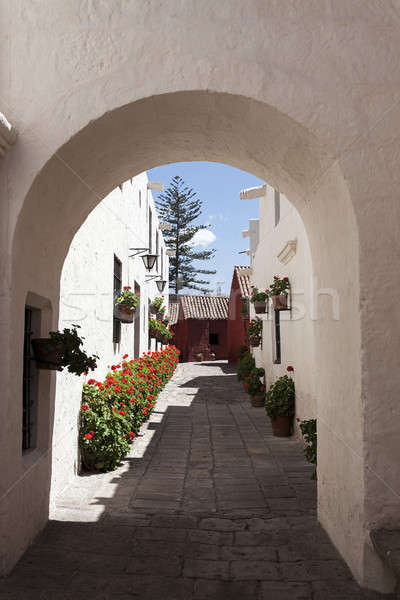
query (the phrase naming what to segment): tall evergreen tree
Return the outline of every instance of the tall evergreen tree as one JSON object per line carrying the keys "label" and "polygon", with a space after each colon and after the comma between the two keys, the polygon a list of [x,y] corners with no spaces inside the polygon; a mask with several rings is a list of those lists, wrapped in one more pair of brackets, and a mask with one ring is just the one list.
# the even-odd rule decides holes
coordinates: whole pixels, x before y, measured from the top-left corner
{"label": "tall evergreen tree", "polygon": [[193,261],[213,259],[215,253],[215,249],[199,251],[195,251],[191,241],[198,230],[207,229],[206,225],[194,225],[193,223],[201,214],[202,202],[192,188],[188,188],[181,177],[175,176],[166,190],[158,196],[157,205],[160,221],[171,225],[171,230],[163,232],[167,248],[173,250],[176,255],[170,258],[170,272],[169,276],[170,286],[177,294],[179,289],[186,288],[206,293],[210,291],[208,287],[209,281],[198,278],[198,274],[207,275],[216,274],[215,270],[198,269],[193,265]]}

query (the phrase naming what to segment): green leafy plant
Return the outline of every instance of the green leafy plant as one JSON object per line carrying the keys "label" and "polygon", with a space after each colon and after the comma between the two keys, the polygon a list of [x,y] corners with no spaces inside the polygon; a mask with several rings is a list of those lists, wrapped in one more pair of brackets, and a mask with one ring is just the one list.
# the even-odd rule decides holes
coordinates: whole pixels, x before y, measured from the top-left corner
{"label": "green leafy plant", "polygon": [[289,279],[286,277],[282,278],[282,279],[277,276],[273,276],[273,282],[270,287],[267,291],[268,295],[271,296],[279,295],[289,289],[290,287]]}
{"label": "green leafy plant", "polygon": [[262,331],[262,320],[258,318],[255,318],[249,323],[247,331],[248,338],[260,336]]}
{"label": "green leafy plant", "polygon": [[[305,442],[304,454],[308,462],[317,465],[317,419],[310,419],[308,420],[304,420],[299,423],[299,426]],[[316,466],[312,475],[312,479],[317,479],[317,471]]]}
{"label": "green leafy plant", "polygon": [[266,301],[268,297],[268,293],[266,292],[260,292],[256,287],[252,287],[252,294],[250,298],[250,302],[254,303],[255,302],[266,302]]}
{"label": "green leafy plant", "polygon": [[157,336],[160,337],[164,337],[169,340],[171,340],[174,334],[163,322],[157,319],[149,319],[149,324],[150,336],[153,337]]}
{"label": "green leafy plant", "polygon": [[79,376],[83,373],[93,370],[97,367],[96,361],[99,357],[95,355],[90,356],[84,352],[81,348],[83,344],[83,339],[78,334],[79,325],[73,324],[71,329],[66,327],[63,331],[53,331],[49,332],[49,336],[53,341],[58,343],[63,346],[63,353],[60,365],[61,372],[65,367],[70,372]]}
{"label": "green leafy plant", "polygon": [[[161,310],[160,310],[163,305],[164,301],[164,298],[162,297],[155,297],[151,303],[150,302],[150,306],[154,308],[157,312],[161,312]],[[163,313],[165,311],[165,307],[164,309]]]}
{"label": "green leafy plant", "polygon": [[117,299],[117,303],[126,305],[132,310],[136,310],[137,305],[139,304],[140,298],[140,294],[132,292],[130,286],[124,286],[122,291],[120,295]]}
{"label": "green leafy plant", "polygon": [[112,366],[104,381],[89,380],[83,387],[82,402],[80,412],[79,444],[83,462],[87,469],[107,471],[116,468],[129,451],[129,444],[133,442],[141,426],[150,416],[154,408],[157,396],[172,375],[178,362],[179,352],[175,347],[170,346],[165,350],[149,353],[136,360],[127,360],[129,355],[125,355],[120,363]]}
{"label": "green leafy plant", "polygon": [[240,360],[245,354],[249,353],[249,349],[247,345],[241,345],[237,352],[237,358]]}
{"label": "green leafy plant", "polygon": [[265,374],[265,370],[262,368],[254,368],[247,377],[244,378],[244,386],[246,390],[250,396],[257,396],[264,395],[266,389],[264,383],[260,380]]}
{"label": "green leafy plant", "polygon": [[266,404],[265,404],[267,415],[273,419],[279,416],[293,417],[295,413],[295,394],[294,383],[292,379],[286,375],[284,375],[276,380],[270,387],[266,395]]}
{"label": "green leafy plant", "polygon": [[237,376],[239,381],[244,380],[244,378],[248,376],[255,367],[255,360],[251,353],[247,352],[246,354],[243,354],[237,365]]}

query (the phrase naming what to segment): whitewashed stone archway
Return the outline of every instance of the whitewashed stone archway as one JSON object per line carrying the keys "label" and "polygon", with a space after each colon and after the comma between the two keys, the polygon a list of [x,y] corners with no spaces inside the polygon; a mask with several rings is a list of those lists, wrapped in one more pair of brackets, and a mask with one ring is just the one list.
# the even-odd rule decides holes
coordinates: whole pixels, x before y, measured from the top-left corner
{"label": "whitewashed stone archway", "polygon": [[[1,337],[7,351],[0,368],[3,385],[2,422],[8,424],[1,441],[5,465],[1,502],[1,532],[6,541],[3,568],[7,570],[46,520],[51,464],[47,453],[31,468],[22,462],[20,450],[20,395],[22,371],[23,308],[27,293],[35,294],[52,307],[53,326],[57,323],[59,273],[73,234],[96,203],[124,179],[159,164],[183,160],[215,160],[246,169],[280,189],[296,205],[307,227],[318,285],[337,289],[341,302],[340,320],[333,322],[323,301],[316,327],[316,361],[319,428],[319,518],[361,584],[387,590],[392,584],[371,549],[368,532],[374,524],[400,524],[399,483],[396,467],[399,452],[398,419],[399,355],[393,330],[398,314],[399,277],[390,273],[391,258],[399,252],[399,205],[396,194],[400,158],[397,151],[400,129],[398,98],[400,71],[392,59],[399,49],[399,18],[391,2],[379,6],[374,2],[237,2],[233,0],[219,3],[169,0],[160,11],[159,2],[65,3],[58,0],[49,6],[33,1],[9,7],[9,25],[15,28],[15,39],[4,56],[10,83],[6,100],[7,116],[19,132],[19,140],[1,163],[1,184],[8,200],[1,208],[1,272]],[[50,398],[49,419],[41,425],[51,431],[52,415]]]}

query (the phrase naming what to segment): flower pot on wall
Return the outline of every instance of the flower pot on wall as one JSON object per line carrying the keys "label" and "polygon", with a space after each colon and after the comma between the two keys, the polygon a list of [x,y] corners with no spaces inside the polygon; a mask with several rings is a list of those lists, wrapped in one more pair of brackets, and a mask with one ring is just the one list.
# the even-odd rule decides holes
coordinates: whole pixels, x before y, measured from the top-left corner
{"label": "flower pot on wall", "polygon": [[158,311],[158,308],[154,306],[153,307],[150,303],[149,308],[149,312],[154,315],[157,315]]}
{"label": "flower pot on wall", "polygon": [[255,313],[258,314],[264,314],[266,311],[266,306],[267,306],[266,302],[258,301],[256,301],[252,304],[254,305]]}
{"label": "flower pot on wall", "polygon": [[134,318],[135,310],[136,309],[132,309],[129,305],[122,303],[116,303],[114,313],[116,318],[120,320],[123,323],[132,323]]}
{"label": "flower pot on wall", "polygon": [[157,338],[158,333],[157,329],[153,328],[149,328],[149,336],[152,338]]}
{"label": "flower pot on wall", "polygon": [[44,338],[40,339],[34,339],[31,341],[34,355],[38,368],[49,370],[59,370],[60,368],[65,351],[65,345],[61,342],[52,340],[51,338]]}
{"label": "flower pot on wall", "polygon": [[291,431],[292,417],[282,416],[278,416],[270,419],[274,436],[279,437],[288,437],[291,435]]}
{"label": "flower pot on wall", "polygon": [[285,293],[281,293],[283,294],[275,295],[271,296],[272,303],[274,311],[275,310],[283,310],[288,308],[288,295]]}
{"label": "flower pot on wall", "polygon": [[261,337],[259,336],[252,336],[250,337],[249,338],[249,342],[250,346],[254,347],[258,347],[260,345]]}
{"label": "flower pot on wall", "polygon": [[264,395],[254,395],[256,396],[251,396],[251,405],[254,407],[263,407],[265,402]]}

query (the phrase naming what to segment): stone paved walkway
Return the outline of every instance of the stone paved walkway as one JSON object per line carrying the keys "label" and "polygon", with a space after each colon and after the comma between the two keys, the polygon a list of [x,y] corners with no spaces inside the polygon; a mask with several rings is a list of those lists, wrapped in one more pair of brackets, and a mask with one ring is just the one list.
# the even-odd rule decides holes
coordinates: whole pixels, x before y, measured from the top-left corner
{"label": "stone paved walkway", "polygon": [[304,461],[301,445],[294,440],[273,438],[263,409],[252,408],[235,375],[226,363],[182,363],[161,396],[151,420],[143,429],[124,465],[113,473],[80,477],[64,492],[53,509],[49,524],[11,574],[0,586],[0,599],[15,600],[108,600],[112,599],[193,600],[220,599],[239,600],[346,600],[388,597],[361,591],[316,520],[316,484],[310,479],[312,468]]}

